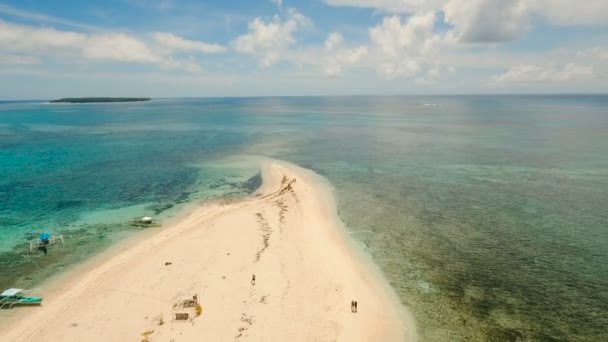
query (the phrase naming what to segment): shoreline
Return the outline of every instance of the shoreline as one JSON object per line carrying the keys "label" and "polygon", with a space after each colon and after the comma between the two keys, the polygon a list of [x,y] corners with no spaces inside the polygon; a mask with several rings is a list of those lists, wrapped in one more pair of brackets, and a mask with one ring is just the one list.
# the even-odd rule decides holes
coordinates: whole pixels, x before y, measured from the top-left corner
{"label": "shoreline", "polygon": [[[67,272],[43,287],[48,291],[42,308],[25,308],[5,325],[0,337],[19,341],[41,340],[128,340],[141,338],[142,332],[155,330],[150,337],[150,341],[174,338],[178,341],[198,340],[203,336],[216,340],[234,339],[251,340],[314,339],[416,341],[415,323],[368,254],[357,247],[338,217],[331,186],[325,179],[311,171],[283,162],[266,160],[262,169],[263,183],[256,195],[233,203],[190,206],[191,212],[176,216],[166,227],[133,236]],[[187,296],[195,292],[201,300],[203,314],[192,320],[192,325],[172,322],[172,303],[179,297]],[[351,298],[361,302],[360,313],[350,314],[348,307]],[[252,273],[258,274],[257,287],[248,283]],[[152,317],[162,317],[159,326]],[[162,265],[166,258],[171,265]]]}
{"label": "shoreline", "polygon": [[[34,290],[36,294],[44,297],[45,301],[50,298],[52,300],[58,296],[64,289],[78,282],[82,275],[103,265],[118,255],[125,253],[130,249],[136,246],[143,241],[159,234],[164,230],[192,215],[194,211],[199,211],[205,208],[211,210],[218,206],[216,199],[208,201],[195,201],[185,204],[184,207],[171,216],[159,226],[150,227],[140,231],[131,232],[122,238],[115,241],[109,246],[101,250],[79,262],[68,265],[65,269],[59,271],[54,275],[28,289]],[[40,309],[40,307],[19,307],[3,313],[4,315],[0,317],[0,338],[1,336],[1,331],[11,328],[20,319]]]}
{"label": "shoreline", "polygon": [[[117,255],[124,253],[135,246],[143,240],[151,238],[160,233],[164,230],[186,219],[196,211],[200,211],[205,209],[212,210],[227,203],[223,198],[214,198],[212,199],[198,199],[182,204],[182,206],[163,220],[161,226],[152,226],[142,230],[137,231],[125,232],[121,239],[117,239],[109,246],[99,250],[79,262],[68,264],[64,269],[60,270],[55,274],[27,289],[34,290],[36,294],[40,295],[44,294],[44,298],[55,298],[65,287],[77,282],[82,274],[86,273],[107,262]],[[14,325],[16,321],[26,316],[37,309],[37,307],[21,307],[5,312],[0,311],[0,336],[2,331]]]}

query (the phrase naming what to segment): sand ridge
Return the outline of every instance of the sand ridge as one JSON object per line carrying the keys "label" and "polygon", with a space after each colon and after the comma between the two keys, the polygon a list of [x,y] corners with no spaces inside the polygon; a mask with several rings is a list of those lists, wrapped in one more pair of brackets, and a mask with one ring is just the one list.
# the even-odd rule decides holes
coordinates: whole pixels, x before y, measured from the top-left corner
{"label": "sand ridge", "polygon": [[[346,239],[338,224],[332,197],[312,172],[284,162],[266,161],[262,167],[263,185],[254,197],[236,203],[200,207],[180,221],[124,251],[84,274],[60,295],[45,301],[43,307],[0,332],[0,340],[15,341],[267,341],[414,341],[415,328],[383,279],[368,268]],[[200,316],[193,307],[174,309],[175,302],[190,298],[195,294],[200,304]],[[189,313],[187,321],[174,321],[175,313]],[[358,300],[359,313],[351,313],[350,300]]]}

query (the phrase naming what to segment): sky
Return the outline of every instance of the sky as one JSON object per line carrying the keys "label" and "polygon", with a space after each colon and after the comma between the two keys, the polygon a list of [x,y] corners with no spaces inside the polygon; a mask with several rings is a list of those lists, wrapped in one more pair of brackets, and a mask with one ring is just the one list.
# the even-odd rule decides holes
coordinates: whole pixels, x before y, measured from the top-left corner
{"label": "sky", "polygon": [[416,94],[558,93],[608,93],[608,0],[229,0],[89,0],[30,0],[0,1],[0,100],[33,99],[84,96],[133,96],[166,97]]}

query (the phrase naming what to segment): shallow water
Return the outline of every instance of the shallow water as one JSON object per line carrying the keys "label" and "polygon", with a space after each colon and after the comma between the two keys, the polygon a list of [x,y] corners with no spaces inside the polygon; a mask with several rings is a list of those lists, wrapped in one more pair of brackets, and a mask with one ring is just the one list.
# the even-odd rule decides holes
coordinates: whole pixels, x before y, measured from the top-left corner
{"label": "shallow water", "polygon": [[[237,155],[266,155],[292,161],[327,176],[336,189],[340,215],[353,235],[370,252],[405,305],[414,313],[422,341],[595,341],[607,339],[608,313],[608,217],[602,204],[608,202],[608,96],[471,96],[467,97],[366,97],[155,100],[149,103],[89,105],[0,104],[0,230],[5,237],[0,243],[0,285],[32,283],[133,231],[127,220],[148,214],[164,219],[176,212],[183,203],[230,194],[241,197],[256,185],[256,168]],[[58,247],[46,256],[23,253],[23,242],[41,232],[42,227],[55,227],[70,237],[70,247]]]}
{"label": "shallow water", "polygon": [[[32,285],[70,264],[96,252],[129,232],[135,232],[142,229],[130,226],[129,222],[138,217],[153,216],[162,222],[175,214],[188,202],[251,192],[251,185],[246,181],[258,172],[257,165],[235,165],[226,168],[206,160],[221,160],[223,153],[233,152],[251,139],[249,135],[237,134],[206,127],[198,128],[172,120],[164,112],[179,113],[179,109],[170,109],[172,105],[166,105],[158,111],[158,106],[149,106],[150,110],[133,110],[138,107],[108,105],[70,106],[54,106],[43,104],[0,104],[0,120],[5,128],[0,137],[0,231],[3,237],[0,241],[0,287]],[[64,235],[67,246],[53,246],[48,256],[28,252],[29,241],[45,231]]]}

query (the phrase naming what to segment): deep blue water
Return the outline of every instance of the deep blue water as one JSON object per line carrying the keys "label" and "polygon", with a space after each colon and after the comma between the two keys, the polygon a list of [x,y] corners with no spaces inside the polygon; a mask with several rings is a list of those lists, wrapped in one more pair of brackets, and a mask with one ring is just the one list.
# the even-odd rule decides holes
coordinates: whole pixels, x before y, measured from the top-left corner
{"label": "deep blue water", "polygon": [[[265,155],[292,161],[325,175],[336,188],[339,214],[357,241],[372,255],[403,302],[415,315],[422,341],[598,341],[607,339],[608,313],[608,219],[605,208],[608,196],[608,96],[418,96],[414,97],[315,97],[195,99],[160,99],[145,103],[54,105],[32,102],[0,103],[0,234],[0,287],[30,285],[137,230],[127,221],[145,214],[165,219],[186,203],[202,199],[244,195],[256,186],[257,167],[240,162],[247,155]],[[65,234],[71,247],[53,248],[47,256],[27,253],[26,241],[47,230]]]}

